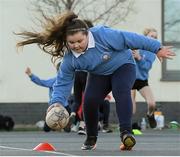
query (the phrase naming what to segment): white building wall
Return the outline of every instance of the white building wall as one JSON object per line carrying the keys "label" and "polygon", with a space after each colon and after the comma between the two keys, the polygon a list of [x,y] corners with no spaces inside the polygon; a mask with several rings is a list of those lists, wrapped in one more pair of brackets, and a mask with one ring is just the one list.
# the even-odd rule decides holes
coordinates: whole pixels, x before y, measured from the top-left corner
{"label": "white building wall", "polygon": [[[162,34],[161,29],[162,31],[161,24],[162,20],[161,19],[161,12],[162,14],[161,8],[162,10],[161,4],[161,0],[135,0],[134,11],[127,19],[127,22],[120,26],[121,28],[136,32],[141,33],[145,27],[152,27],[156,28],[159,34],[159,39],[161,42],[162,36]],[[180,82],[174,82],[160,81],[161,77],[162,69],[161,64],[157,58],[150,72],[150,76],[149,83],[152,88],[156,101],[169,101],[173,102],[180,101]],[[139,93],[137,96],[137,100],[140,101],[144,101],[142,97],[141,97]]]}
{"label": "white building wall", "polygon": [[[27,5],[29,4],[29,0],[0,0],[0,17],[1,21],[0,30],[0,91],[0,102],[44,102],[48,101],[48,89],[43,88],[36,85],[30,82],[28,77],[26,76],[24,72],[27,66],[31,67],[33,72],[42,78],[46,79],[47,78],[54,77],[55,73],[55,69],[50,62],[50,56],[44,53],[40,52],[41,50],[35,46],[26,46],[22,52],[17,53],[15,45],[17,40],[21,39],[11,33],[14,31],[18,32],[22,27],[30,31],[32,25],[34,27],[32,20],[33,17],[27,9]],[[150,26],[154,27],[158,30],[159,34],[159,38],[161,41],[161,0],[135,0],[134,11],[129,17],[128,15],[126,22],[122,23],[118,28],[136,32],[141,33],[144,28]],[[161,64],[157,59],[150,73],[150,79],[149,81],[156,99],[158,101],[180,101],[179,92],[180,94],[180,82],[161,82]],[[143,101],[139,94],[137,101]]]}
{"label": "white building wall", "polygon": [[44,53],[40,52],[40,49],[35,46],[28,46],[24,47],[23,53],[20,49],[19,54],[16,49],[16,42],[19,38],[12,33],[17,32],[24,28],[30,30],[32,25],[34,26],[31,16],[27,9],[28,0],[0,0],[0,6],[1,6],[0,10],[1,20],[0,41],[1,45],[0,50],[0,66],[1,64],[0,71],[0,102],[44,102],[48,101],[48,89],[42,88],[44,87],[39,87],[31,82],[27,76],[24,72],[27,66],[31,67],[33,72],[37,74],[43,78],[49,78],[55,76],[55,69],[50,62],[50,56]]}

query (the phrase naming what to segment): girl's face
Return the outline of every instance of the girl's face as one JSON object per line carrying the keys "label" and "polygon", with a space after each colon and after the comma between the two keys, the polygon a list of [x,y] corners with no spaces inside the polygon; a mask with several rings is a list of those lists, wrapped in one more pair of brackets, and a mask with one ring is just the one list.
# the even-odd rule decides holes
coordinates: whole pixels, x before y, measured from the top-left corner
{"label": "girl's face", "polygon": [[148,33],[147,36],[152,38],[157,39],[157,33],[158,32],[152,31]]}
{"label": "girl's face", "polygon": [[83,32],[78,32],[71,35],[68,35],[66,38],[67,43],[69,48],[74,51],[78,53],[84,52],[86,50],[88,43],[88,35],[87,35]]}

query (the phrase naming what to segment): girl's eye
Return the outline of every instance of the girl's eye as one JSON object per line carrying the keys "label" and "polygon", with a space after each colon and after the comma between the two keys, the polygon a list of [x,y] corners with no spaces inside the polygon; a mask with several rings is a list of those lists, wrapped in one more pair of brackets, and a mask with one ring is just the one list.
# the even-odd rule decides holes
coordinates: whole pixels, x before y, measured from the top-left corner
{"label": "girl's eye", "polygon": [[81,43],[82,41],[83,40],[79,40],[78,43]]}
{"label": "girl's eye", "polygon": [[68,43],[70,44],[74,44],[74,42],[69,41]]}

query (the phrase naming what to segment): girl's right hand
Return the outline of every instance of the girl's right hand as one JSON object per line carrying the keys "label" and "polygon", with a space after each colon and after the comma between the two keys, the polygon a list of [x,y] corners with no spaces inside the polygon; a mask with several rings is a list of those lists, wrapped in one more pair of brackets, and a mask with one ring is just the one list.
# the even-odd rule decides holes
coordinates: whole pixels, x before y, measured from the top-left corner
{"label": "girl's right hand", "polygon": [[56,103],[52,104],[52,105],[48,107],[47,112],[48,113],[53,107],[57,107],[60,106],[58,107],[63,106],[59,103]]}
{"label": "girl's right hand", "polygon": [[173,47],[171,46],[163,46],[162,49],[161,47],[157,53],[157,56],[161,62],[162,62],[164,58],[169,59],[173,59],[174,55],[175,57],[176,55],[172,50]]}
{"label": "girl's right hand", "polygon": [[33,75],[32,74],[31,70],[28,66],[27,69],[26,68],[25,73],[29,76]]}

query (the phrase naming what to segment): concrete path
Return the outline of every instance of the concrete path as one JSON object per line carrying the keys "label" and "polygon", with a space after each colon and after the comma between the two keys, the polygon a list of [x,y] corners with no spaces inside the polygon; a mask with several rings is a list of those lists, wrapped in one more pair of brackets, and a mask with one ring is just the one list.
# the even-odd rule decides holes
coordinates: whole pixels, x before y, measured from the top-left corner
{"label": "concrete path", "polygon": [[[82,151],[80,148],[85,139],[85,136],[81,136],[74,133],[55,132],[51,132],[47,133],[39,131],[26,132],[0,132],[0,156],[180,156],[180,130],[172,130],[166,129],[161,131],[155,130],[150,130],[144,131],[142,135],[137,135],[136,137],[137,143],[133,150],[134,151],[119,151],[119,147],[120,141],[119,134],[118,132],[110,133],[99,133],[98,141],[96,150],[92,151]],[[56,151],[50,152],[41,152],[33,151],[34,147],[43,142],[47,142],[53,145],[56,149]]]}

